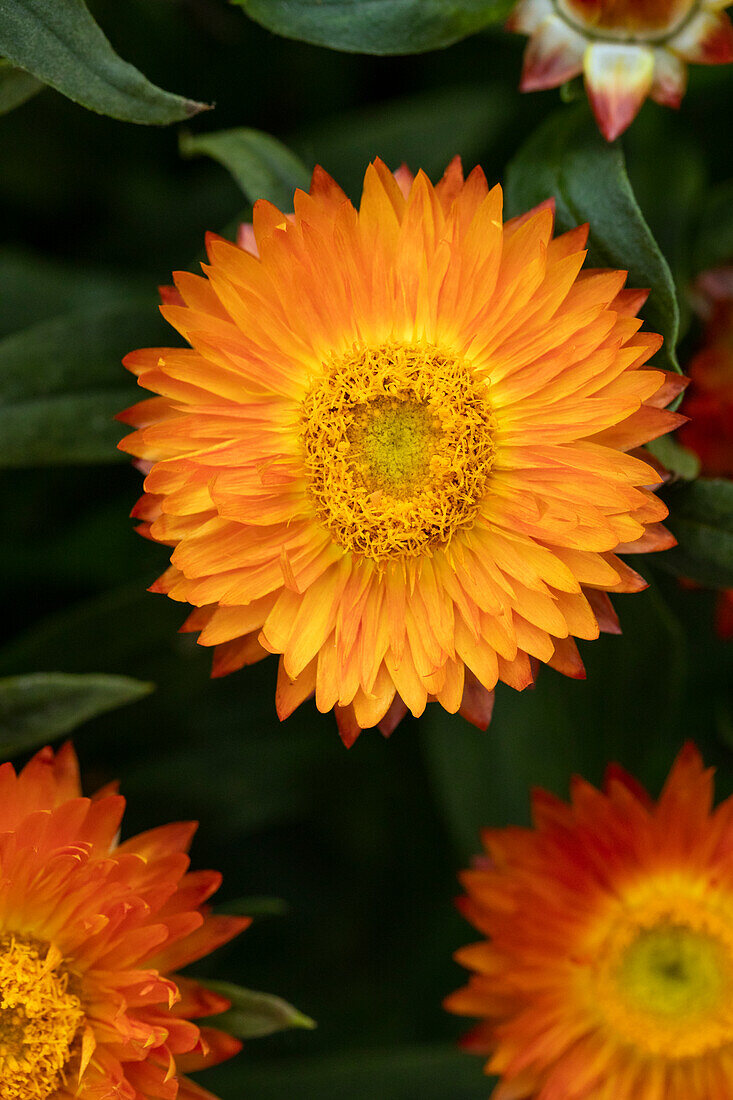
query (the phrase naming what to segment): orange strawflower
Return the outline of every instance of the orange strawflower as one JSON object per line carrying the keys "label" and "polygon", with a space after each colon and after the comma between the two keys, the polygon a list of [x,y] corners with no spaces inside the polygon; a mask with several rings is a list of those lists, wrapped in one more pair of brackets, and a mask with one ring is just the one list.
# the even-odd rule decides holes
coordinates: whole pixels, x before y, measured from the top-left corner
{"label": "orange strawflower", "polygon": [[533,829],[489,829],[483,837],[487,855],[480,866],[461,877],[468,894],[460,905],[465,915],[487,940],[458,952],[458,961],[474,972],[467,987],[447,998],[448,1010],[483,1020],[464,1040],[467,1050],[491,1056],[485,1071],[500,1078],[492,1100],[731,1100],[733,1085],[733,798],[712,811],[712,771],[704,769],[698,751],[689,744],[677,759],[659,801],[655,804],[634,780],[612,765],[601,792],[579,778],[574,779],[570,806],[542,790],[533,794]]}
{"label": "orange strawflower", "polygon": [[612,141],[630,125],[648,96],[665,106],[678,108],[686,91],[687,63],[722,64],[733,62],[733,25],[724,10],[733,0],[519,0],[507,28],[530,36],[521,83],[523,92],[555,87],[583,73],[591,105],[604,136]]}
{"label": "orange strawflower", "polygon": [[[702,476],[733,478],[733,268],[722,268],[704,273],[697,281],[696,296],[707,321],[701,348],[689,364],[690,385],[681,409],[690,419],[679,430],[680,441],[699,457]],[[719,592],[716,616],[716,630],[722,638],[733,638],[733,588]]]}
{"label": "orange strawflower", "polygon": [[623,290],[625,271],[582,271],[587,226],[553,239],[553,212],[549,205],[502,225],[502,193],[477,168],[465,182],[457,159],[435,189],[424,174],[396,178],[378,161],[368,168],[358,211],[322,169],[315,170],[310,195],[297,191],[291,217],[264,201],[255,206],[252,251],[211,236],[205,279],[181,272],[161,311],[193,347],[142,350],[125,359],[143,386],[161,395],[129,409],[121,418],[138,429],[121,444],[146,470],[145,494],[135,511],[149,537],[172,546],[171,567],[152,588],[196,607],[184,627],[215,648],[213,675],[222,675],[271,653],[281,654],[276,703],[282,719],[312,693],[321,712],[334,708],[345,743],[376,723],[388,734],[407,710],[418,716],[430,698],[486,726],[498,678],[520,690],[533,682],[532,657],[576,678],[585,673],[572,636],[588,639],[619,628],[606,592],[639,591],[646,583],[615,554],[663,549],[674,541],[660,524],[667,508],[648,488],[659,476],[643,459],[623,453],[673,428],[681,419],[663,408],[684,384],[679,377],[643,368],[662,338],[639,330],[644,291]]}
{"label": "orange strawflower", "polygon": [[232,938],[250,922],[244,918],[208,916],[202,905],[220,886],[217,872],[188,873],[187,850],[196,826],[188,822],[161,827],[119,844],[117,838],[125,800],[109,789],[90,799],[81,797],[77,760],[69,744],[54,755],[50,748],[40,751],[18,775],[8,762],[0,771],[0,1100],[216,1100],[210,1094],[180,1075],[232,1057],[242,1044],[222,1032],[193,1024],[192,1019],[224,1011],[230,1002],[174,972]]}

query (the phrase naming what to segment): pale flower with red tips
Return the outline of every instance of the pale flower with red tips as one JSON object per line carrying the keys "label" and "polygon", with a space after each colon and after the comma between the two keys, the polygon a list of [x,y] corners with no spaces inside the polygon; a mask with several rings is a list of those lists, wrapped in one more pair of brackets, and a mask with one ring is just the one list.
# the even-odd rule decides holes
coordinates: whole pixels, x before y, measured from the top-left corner
{"label": "pale flower with red tips", "polygon": [[224,675],[273,653],[279,656],[276,710],[283,719],[312,694],[321,712],[334,711],[346,745],[372,725],[389,734],[407,711],[418,717],[431,699],[485,728],[499,679],[521,691],[532,683],[539,661],[575,679],[585,674],[574,639],[620,630],[607,593],[640,591],[646,584],[617,554],[661,550],[675,542],[661,524],[668,511],[653,491],[659,475],[637,448],[681,422],[664,408],[684,384],[679,376],[646,367],[662,338],[639,330],[646,292],[624,289],[626,272],[583,270],[587,226],[554,237],[552,203],[504,224],[501,188],[490,189],[478,168],[466,180],[456,159],[435,188],[425,175],[392,174],[379,160],[368,168],[358,209],[320,168],[308,193],[296,191],[293,215],[260,201],[237,246],[212,235],[203,278],[179,272],[161,311],[191,346],[138,350],[125,359],[143,387],[157,394],[121,415],[136,431],[120,444],[146,471],[145,494],[134,510],[145,535],[171,548],[171,566],[152,588],[195,608],[184,626],[214,650],[213,675]]}
{"label": "pale flower with red tips", "polygon": [[526,52],[521,87],[524,92],[555,87],[584,73],[588,95],[602,133],[611,142],[632,123],[647,96],[664,106],[679,107],[686,89],[688,63],[715,65],[733,62],[733,25],[724,10],[733,0],[519,0],[507,24],[509,29],[531,36]]}
{"label": "pale flower with red tips", "polygon": [[120,843],[118,835],[125,802],[113,789],[104,790],[91,799],[81,797],[77,760],[69,744],[55,755],[50,748],[40,751],[18,775],[8,762],[0,768],[0,1100],[216,1100],[184,1075],[232,1057],[242,1045],[228,1034],[193,1022],[229,1009],[228,999],[175,972],[231,939],[250,923],[246,918],[210,915],[204,905],[221,883],[218,872],[190,872],[187,852],[196,824],[180,823],[159,827]]}

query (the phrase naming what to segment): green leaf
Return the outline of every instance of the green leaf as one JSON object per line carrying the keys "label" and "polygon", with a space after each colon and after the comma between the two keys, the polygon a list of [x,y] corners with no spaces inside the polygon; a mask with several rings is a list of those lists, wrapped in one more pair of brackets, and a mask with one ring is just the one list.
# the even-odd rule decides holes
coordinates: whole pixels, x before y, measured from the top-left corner
{"label": "green leaf", "polygon": [[137,398],[134,385],[121,365],[120,360],[129,350],[155,342],[163,327],[152,306],[129,305],[82,310],[43,322],[0,340],[0,466],[19,467],[123,461],[125,457],[115,448],[126,429],[114,420],[114,416]]}
{"label": "green leaf", "polygon": [[649,327],[663,335],[666,343],[656,358],[660,366],[680,371],[675,352],[679,334],[679,309],[671,271],[642,214],[628,179],[621,145],[604,142],[587,107],[569,109],[548,119],[527,142],[509,166],[506,179],[506,202],[509,215],[522,214],[550,196],[555,197],[558,230],[564,231],[584,222],[590,223],[589,266],[629,270],[628,287],[650,288],[651,294],[644,312]]}
{"label": "green leaf", "polygon": [[671,515],[665,523],[678,540],[678,546],[656,557],[654,561],[666,570],[712,588],[733,588],[733,482],[726,480],[700,479],[691,483],[671,485],[664,494]]}
{"label": "green leaf", "polygon": [[130,122],[162,125],[188,118],[205,109],[206,105],[169,93],[153,85],[135,68],[117,55],[81,0],[0,0],[0,53],[14,65],[25,70],[79,104],[105,115]]}
{"label": "green leaf", "polygon": [[196,135],[185,133],[180,136],[180,151],[185,157],[210,156],[229,170],[251,204],[262,198],[267,199],[284,211],[292,211],[294,191],[299,188],[308,191],[311,173],[295,154],[271,135],[253,129],[239,128],[226,131]]}
{"label": "green leaf", "polygon": [[253,991],[227,982],[203,981],[202,984],[228,998],[231,1002],[231,1008],[224,1013],[211,1017],[208,1023],[241,1039],[257,1038],[280,1031],[295,1028],[313,1029],[317,1026],[314,1021],[280,998],[273,995]]}
{"label": "green leaf", "polygon": [[646,449],[656,458],[660,461],[669,472],[678,477],[687,480],[695,480],[700,474],[701,464],[697,454],[680,444],[673,435],[669,434],[647,444]]}
{"label": "green leaf", "polygon": [[[480,1062],[468,1057],[454,1045],[432,1043],[428,1045],[401,1045],[390,1048],[361,1048],[319,1058],[268,1060],[263,1065],[249,1064],[240,1058],[207,1072],[205,1083],[222,1095],[255,1097],[259,1100],[279,1100],[296,1094],[321,1100],[340,1100],[356,1098],[389,1100],[483,1100],[491,1090],[493,1080],[482,1076]],[[456,968],[455,985],[462,984],[462,976]]]}
{"label": "green leaf", "polygon": [[445,47],[483,28],[506,19],[514,6],[515,0],[234,0],[254,19],[267,28],[284,36],[343,51],[370,54],[411,54]]}
{"label": "green leaf", "polygon": [[0,59],[0,114],[6,113],[21,105],[36,94],[43,88],[43,84],[30,74],[9,64],[7,61]]}
{"label": "green leaf", "polygon": [[0,756],[5,757],[35,748],[68,733],[86,721],[109,710],[138,700],[153,691],[153,685],[123,676],[94,674],[78,675],[59,673],[36,673],[0,679]]}
{"label": "green leaf", "polygon": [[695,252],[695,270],[699,272],[716,266],[733,262],[733,180],[729,180],[709,190],[702,205]]}

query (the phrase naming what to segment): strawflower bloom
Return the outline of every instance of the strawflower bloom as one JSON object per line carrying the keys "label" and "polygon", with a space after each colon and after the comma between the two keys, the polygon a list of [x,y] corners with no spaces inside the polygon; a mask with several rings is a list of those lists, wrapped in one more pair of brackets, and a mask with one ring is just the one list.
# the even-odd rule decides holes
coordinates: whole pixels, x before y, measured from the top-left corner
{"label": "strawflower bloom", "polygon": [[8,762],[0,771],[0,1100],[216,1100],[212,1095],[180,1075],[231,1057],[242,1045],[227,1034],[191,1022],[229,1008],[227,999],[174,972],[229,940],[250,922],[243,918],[208,915],[202,905],[217,889],[221,878],[215,871],[189,873],[187,851],[196,825],[188,823],[167,825],[118,844],[117,840],[125,800],[108,788],[91,799],[81,797],[77,760],[69,744],[56,753],[44,748],[18,775]]}
{"label": "strawflower bloom", "polygon": [[519,0],[508,22],[509,29],[531,36],[525,56],[521,87],[524,92],[555,87],[583,73],[590,102],[604,136],[612,141],[631,124],[648,95],[662,105],[678,108],[686,91],[688,63],[721,64],[733,62],[733,25],[724,10],[733,0]]}
{"label": "strawflower bloom", "polygon": [[[733,478],[733,267],[708,271],[698,279],[695,290],[701,310],[706,316],[706,324],[701,347],[689,365],[690,384],[682,408],[689,419],[679,430],[680,441],[699,457],[702,476]],[[717,604],[716,625],[719,636],[733,639],[733,589],[719,592]]]}
{"label": "strawflower bloom", "polygon": [[588,639],[619,627],[606,592],[640,591],[645,582],[615,554],[663,549],[674,541],[660,524],[668,511],[649,488],[659,476],[642,458],[624,453],[673,428],[681,419],[663,408],[683,384],[681,378],[643,367],[662,339],[639,330],[644,291],[624,290],[625,271],[582,271],[587,226],[553,239],[553,210],[548,206],[502,224],[502,193],[477,168],[466,181],[456,160],[435,189],[425,175],[392,174],[378,161],[368,168],[358,211],[322,169],[315,170],[310,193],[296,192],[294,216],[259,201],[241,247],[211,236],[205,279],[181,272],[161,311],[192,347],[142,350],[125,359],[142,386],[159,394],[122,414],[138,430],[121,443],[146,470],[145,494],[134,511],[149,537],[173,547],[171,566],[152,588],[196,607],[185,626],[215,650],[213,675],[223,675],[273,652],[281,656],[275,703],[282,719],[312,693],[323,713],[334,708],[345,743],[377,723],[387,735],[407,710],[419,716],[429,698],[485,727],[498,678],[520,690],[533,682],[532,657],[576,678],[585,674],[572,636]]}
{"label": "strawflower bloom", "polygon": [[469,985],[447,999],[449,1010],[483,1020],[464,1040],[467,1050],[491,1056],[485,1070],[500,1077],[492,1100],[729,1100],[733,1093],[733,798],[713,810],[712,772],[704,768],[697,749],[688,744],[678,758],[656,804],[634,780],[613,765],[608,771],[602,792],[576,777],[569,805],[542,790],[533,794],[533,829],[490,829],[483,837],[487,855],[480,866],[463,875],[462,911],[486,939],[457,953],[458,960],[473,972]]}

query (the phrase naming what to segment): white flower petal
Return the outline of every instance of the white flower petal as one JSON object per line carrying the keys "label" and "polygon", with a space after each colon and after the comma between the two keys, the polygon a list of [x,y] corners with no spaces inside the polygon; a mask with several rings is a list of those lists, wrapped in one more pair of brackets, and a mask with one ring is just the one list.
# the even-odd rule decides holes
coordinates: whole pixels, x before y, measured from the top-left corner
{"label": "white flower petal", "polygon": [[553,0],[519,0],[518,4],[506,22],[506,28],[511,31],[532,35],[545,19],[553,13],[554,9]]}
{"label": "white flower petal", "polygon": [[677,55],[689,62],[705,64],[723,64],[733,62],[733,24],[728,16],[722,12],[715,14],[711,12],[701,11],[688,22],[681,31],[670,40],[668,45]]}
{"label": "white flower petal", "polygon": [[654,77],[650,95],[657,103],[674,108],[678,108],[686,91],[687,81],[687,66],[682,60],[665,48],[659,48],[654,50]]}
{"label": "white flower petal", "polygon": [[583,69],[583,60],[588,40],[575,31],[556,15],[552,15],[543,21],[532,37],[525,53],[523,72],[520,86],[522,91],[532,91],[555,87],[579,74]]}

